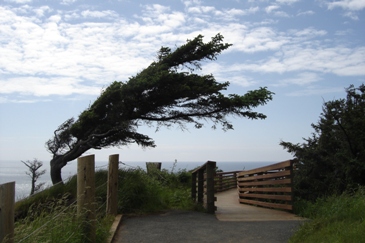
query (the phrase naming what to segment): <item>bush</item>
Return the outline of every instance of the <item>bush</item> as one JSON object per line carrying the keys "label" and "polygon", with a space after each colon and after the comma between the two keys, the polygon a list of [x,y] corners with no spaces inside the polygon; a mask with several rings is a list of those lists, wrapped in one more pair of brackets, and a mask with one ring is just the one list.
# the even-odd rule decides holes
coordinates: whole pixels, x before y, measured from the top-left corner
{"label": "bush", "polygon": [[[15,236],[15,242],[83,242],[84,237],[82,234],[82,224],[77,217],[76,197],[77,189],[77,179],[75,175],[63,185],[56,185],[16,203],[15,209],[16,213]],[[118,193],[118,212],[125,214],[142,214],[177,208],[182,209],[193,209],[194,205],[190,197],[190,186],[189,182],[191,177],[190,173],[185,171],[180,171],[176,173],[165,171],[156,171],[147,174],[144,170],[138,168],[136,169],[123,169],[119,170]],[[96,242],[104,242],[108,236],[113,217],[105,215],[106,208],[107,186],[107,171],[101,170],[96,172],[95,176],[96,190],[96,221],[97,227],[96,238]]]}
{"label": "bush", "polygon": [[365,240],[365,187],[361,187],[355,192],[346,192],[339,196],[333,196],[317,199],[316,202],[305,201],[303,200],[299,201],[300,205],[298,208],[301,216],[311,219],[311,220],[305,223],[293,236],[289,242],[352,242],[356,243]]}
{"label": "bush", "polygon": [[153,170],[148,173],[139,168],[137,169],[131,169],[119,170],[118,209],[119,213],[146,213],[159,211],[174,208],[193,209],[193,204],[190,198],[190,194],[189,173],[185,171],[180,171],[177,173],[169,172],[166,170]]}

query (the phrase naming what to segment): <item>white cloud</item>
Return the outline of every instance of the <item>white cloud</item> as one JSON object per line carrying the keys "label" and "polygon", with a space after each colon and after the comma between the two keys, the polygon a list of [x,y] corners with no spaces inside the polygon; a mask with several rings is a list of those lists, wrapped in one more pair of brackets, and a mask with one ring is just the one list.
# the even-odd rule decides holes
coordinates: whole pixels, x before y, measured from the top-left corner
{"label": "white cloud", "polygon": [[361,47],[352,49],[341,47],[322,48],[317,49],[313,47],[311,48],[307,48],[295,45],[288,45],[283,48],[281,53],[274,57],[270,57],[253,64],[236,64],[231,68],[251,71],[255,72],[276,73],[294,72],[298,71],[303,72],[310,72],[331,73],[340,76],[361,76],[365,75],[365,47]]}
{"label": "white cloud", "polygon": [[32,0],[3,0],[6,2],[12,3],[23,4],[32,2]]}
{"label": "white cloud", "polygon": [[279,11],[278,9],[280,9],[280,6],[276,5],[270,5],[265,8],[265,12],[269,14],[273,14],[274,16],[281,17],[289,17],[290,15],[283,11]]}
{"label": "white cloud", "polygon": [[261,27],[247,30],[241,30],[241,33],[238,32],[235,40],[234,41],[234,45],[232,49],[251,53],[261,51],[276,50],[288,42],[288,38],[284,36],[277,33],[272,29],[268,27]]}
{"label": "white cloud", "polygon": [[63,5],[70,5],[76,2],[78,0],[62,0],[61,3]]}
{"label": "white cloud", "polygon": [[100,11],[94,11],[86,10],[81,12],[81,16],[85,18],[108,18],[112,19],[118,17],[118,14],[114,11],[110,10]]}
{"label": "white cloud", "polygon": [[339,7],[344,9],[345,10],[355,11],[359,11],[365,8],[365,0],[342,0],[338,1],[328,2],[327,5],[329,9],[333,9]]}
{"label": "white cloud", "polygon": [[52,101],[51,99],[47,99],[33,98],[29,99],[20,97],[11,98],[5,97],[0,97],[0,104],[5,103],[17,103],[26,104],[35,103],[44,102],[48,102]]}
{"label": "white cloud", "polygon": [[315,13],[315,12],[311,10],[307,10],[309,11],[300,12],[296,15],[299,16],[305,16],[314,15]]}
{"label": "white cloud", "polygon": [[343,15],[343,16],[351,18],[353,20],[359,20],[359,17],[353,12],[345,12]]}
{"label": "white cloud", "polygon": [[291,4],[301,1],[299,0],[276,0],[276,2],[278,2],[280,4]]}
{"label": "white cloud", "polygon": [[[98,11],[88,10],[56,11],[48,7],[35,7],[23,6],[16,8],[0,7],[3,17],[0,21],[0,52],[2,57],[0,61],[1,92],[8,94],[14,93],[31,94],[39,96],[94,93],[99,91],[100,87],[114,80],[124,81],[147,66],[154,58],[160,46],[176,46],[200,34],[204,34],[207,39],[219,32],[225,36],[225,41],[235,44],[226,52],[239,56],[237,64],[226,67],[222,64],[215,66],[205,66],[222,81],[229,80],[244,87],[256,84],[250,77],[241,75],[243,71],[262,73],[277,73],[300,72],[301,74],[283,83],[290,84],[299,84],[301,79],[313,83],[323,72],[343,76],[365,75],[365,47],[350,48],[343,46],[328,47],[323,38],[328,34],[324,29],[306,28],[294,30],[278,31],[276,21],[266,20],[261,22],[245,23],[233,18],[259,11],[259,7],[244,9],[231,8],[221,9],[201,5],[200,1],[186,1],[186,12],[175,11],[168,7],[157,4],[146,5],[135,19],[128,20],[111,10]],[[246,63],[245,56],[258,53],[261,57]],[[279,5],[266,8],[267,13],[278,14]],[[94,18],[103,18],[103,21],[92,22]]]}
{"label": "white cloud", "polygon": [[291,16],[287,13],[283,11],[275,11],[274,14],[275,16],[280,17],[289,17]]}
{"label": "white cloud", "polygon": [[309,86],[309,87],[288,93],[287,96],[306,96],[321,95],[336,93],[343,93],[343,87],[324,88],[323,87],[315,86]]}
{"label": "white cloud", "polygon": [[191,6],[192,5],[198,5],[202,2],[199,0],[182,0],[183,4],[187,7]]}
{"label": "white cloud", "polygon": [[295,85],[304,86],[308,86],[308,85],[319,81],[322,79],[319,75],[318,73],[308,72],[302,72],[304,73],[300,73],[291,78],[287,78],[279,81],[277,84],[273,85],[274,86],[285,86],[295,84]]}
{"label": "white cloud", "polygon": [[309,38],[315,38],[313,37],[323,36],[327,34],[327,32],[323,30],[318,30],[312,27],[308,28],[300,30],[289,30],[288,32],[292,34],[294,36]]}
{"label": "white cloud", "polygon": [[275,5],[271,5],[265,8],[266,13],[270,13],[275,10],[280,8],[280,6]]}
{"label": "white cloud", "polygon": [[30,95],[40,96],[61,95],[81,94],[94,95],[100,94],[101,87],[91,86],[87,85],[83,85],[81,80],[78,80],[74,78],[57,77],[53,78],[26,77],[20,77],[18,78],[10,78],[6,80],[1,80],[0,83],[1,89],[0,93],[5,94],[10,94],[16,92],[21,94]]}

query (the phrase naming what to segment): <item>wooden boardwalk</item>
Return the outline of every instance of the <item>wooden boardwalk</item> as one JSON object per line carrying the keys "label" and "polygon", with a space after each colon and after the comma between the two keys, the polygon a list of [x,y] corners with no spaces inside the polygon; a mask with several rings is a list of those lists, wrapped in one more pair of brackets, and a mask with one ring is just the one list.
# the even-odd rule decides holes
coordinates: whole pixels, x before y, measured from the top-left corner
{"label": "wooden boardwalk", "polygon": [[215,204],[217,207],[216,216],[218,220],[223,221],[279,221],[301,220],[305,220],[305,219],[295,215],[286,211],[270,209],[249,205],[244,204],[240,204],[238,196],[237,189],[231,189],[226,191],[220,192],[215,194],[217,200]]}

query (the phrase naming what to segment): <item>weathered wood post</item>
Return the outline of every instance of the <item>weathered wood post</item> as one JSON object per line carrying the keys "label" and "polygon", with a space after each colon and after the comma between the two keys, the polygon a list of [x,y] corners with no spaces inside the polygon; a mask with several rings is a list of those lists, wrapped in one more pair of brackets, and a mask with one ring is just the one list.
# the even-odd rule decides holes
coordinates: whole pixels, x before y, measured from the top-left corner
{"label": "weathered wood post", "polygon": [[95,155],[88,155],[90,156],[81,157],[77,159],[78,164],[77,173],[77,213],[78,217],[81,221],[84,238],[83,242],[95,242],[96,235],[95,214]]}
{"label": "weathered wood post", "polygon": [[225,187],[223,184],[223,174],[219,174],[218,177],[218,191],[221,191],[226,188]]}
{"label": "weathered wood post", "polygon": [[1,184],[0,187],[0,242],[7,243],[13,243],[14,241],[14,216],[15,194],[15,182],[8,182],[10,183]]}
{"label": "weathered wood post", "polygon": [[118,201],[117,197],[118,193],[118,172],[119,158],[119,154],[109,155],[108,179],[107,190],[107,204],[106,213],[112,215],[117,215],[117,207]]}
{"label": "weathered wood post", "polygon": [[197,184],[196,186],[197,180],[197,173],[195,172],[192,173],[192,178],[191,193],[191,197],[194,202],[196,202],[197,192]]}
{"label": "weathered wood post", "polygon": [[215,174],[216,162],[208,161],[206,165],[206,209],[208,213],[214,213],[216,209],[215,207],[214,184],[214,178]]}
{"label": "weathered wood post", "polygon": [[198,169],[198,189],[197,202],[199,203],[203,203],[204,195],[204,170],[200,169],[199,171]]}
{"label": "weathered wood post", "polygon": [[161,169],[162,163],[160,162],[146,162],[146,165],[147,173],[150,173],[154,171],[161,171]]}

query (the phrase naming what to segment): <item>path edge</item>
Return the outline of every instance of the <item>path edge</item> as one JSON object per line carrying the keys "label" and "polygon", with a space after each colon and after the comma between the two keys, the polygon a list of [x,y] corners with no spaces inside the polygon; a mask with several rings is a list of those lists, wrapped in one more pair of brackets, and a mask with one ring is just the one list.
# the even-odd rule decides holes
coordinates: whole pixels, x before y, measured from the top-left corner
{"label": "path edge", "polygon": [[108,237],[107,243],[112,243],[114,241],[116,234],[117,231],[121,223],[122,217],[124,215],[119,214],[118,216],[117,214],[112,225],[109,232],[110,234],[109,239]]}

